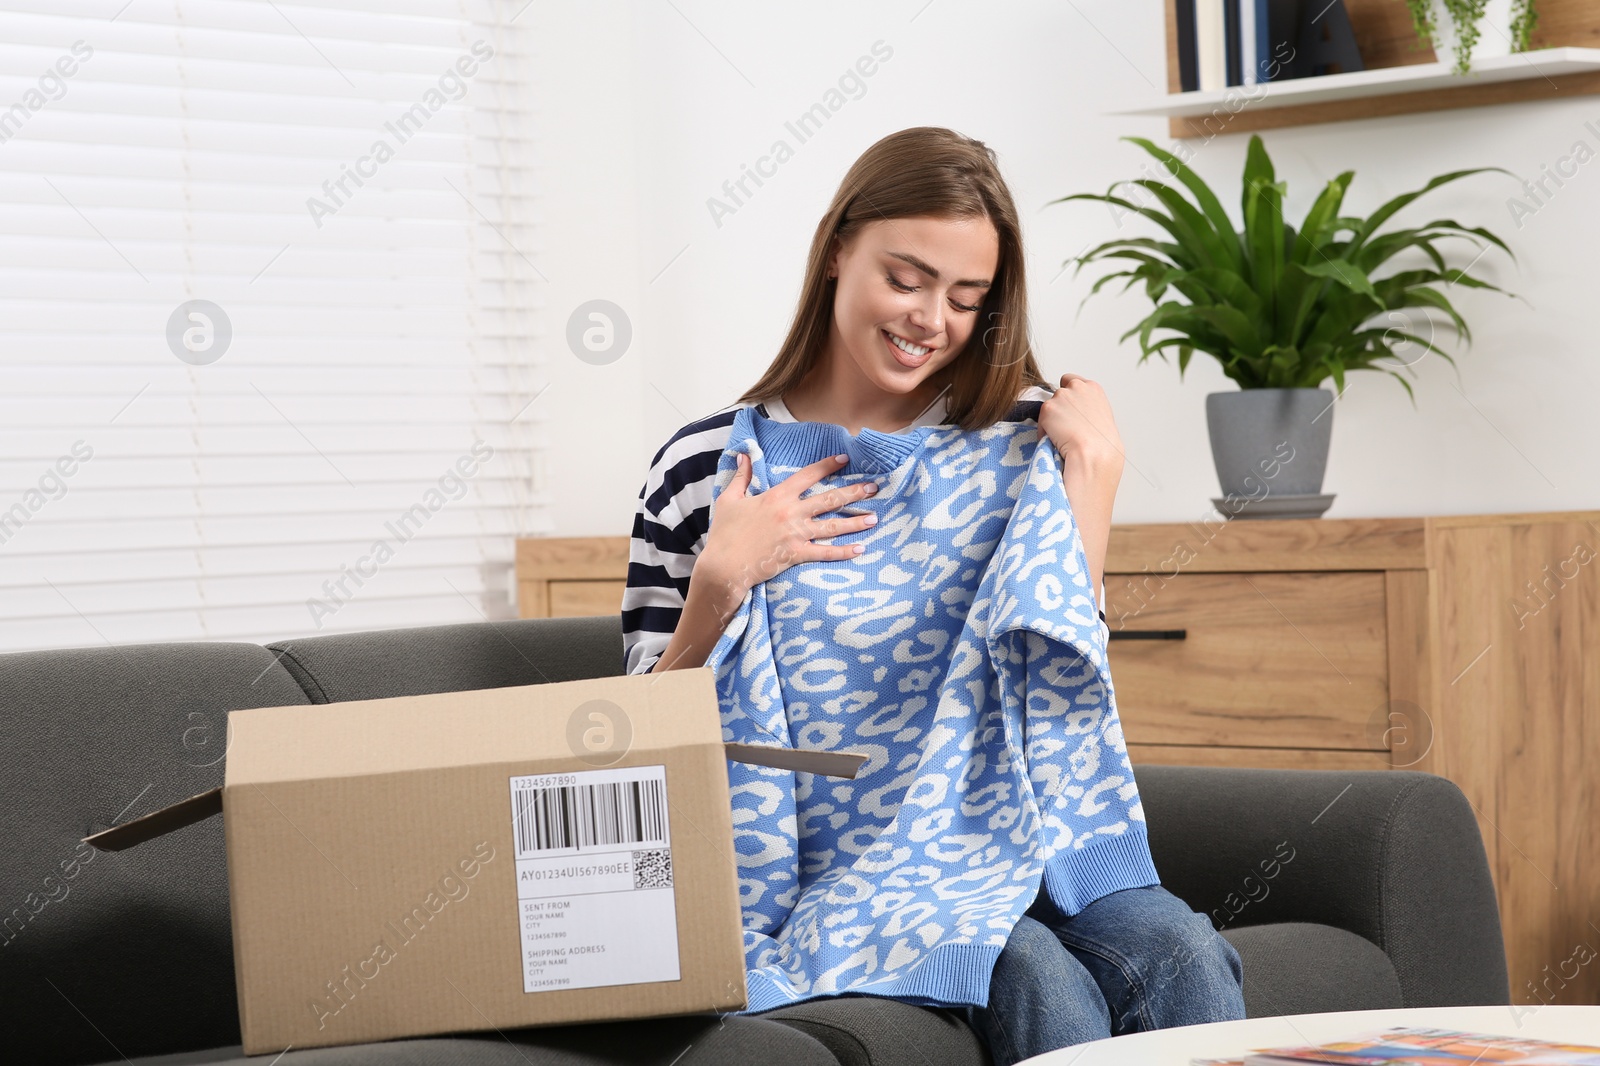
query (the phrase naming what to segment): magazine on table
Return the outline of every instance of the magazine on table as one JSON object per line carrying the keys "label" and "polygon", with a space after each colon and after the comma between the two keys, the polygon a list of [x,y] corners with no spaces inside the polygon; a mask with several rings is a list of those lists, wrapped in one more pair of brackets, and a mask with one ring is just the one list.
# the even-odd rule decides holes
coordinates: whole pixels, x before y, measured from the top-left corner
{"label": "magazine on table", "polygon": [[1337,1066],[1488,1066],[1492,1064],[1513,1064],[1517,1066],[1600,1066],[1600,1046],[1573,1044],[1429,1027],[1396,1027],[1346,1040],[1313,1045],[1251,1049],[1240,1057],[1191,1059],[1192,1066],[1285,1066],[1308,1063],[1333,1064]]}

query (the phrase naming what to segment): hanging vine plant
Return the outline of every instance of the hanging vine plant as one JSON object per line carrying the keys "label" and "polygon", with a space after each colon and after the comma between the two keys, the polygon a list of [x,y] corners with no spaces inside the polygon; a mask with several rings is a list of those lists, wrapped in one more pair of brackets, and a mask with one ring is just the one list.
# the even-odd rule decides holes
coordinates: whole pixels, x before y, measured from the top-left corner
{"label": "hanging vine plant", "polygon": [[[1442,8],[1455,28],[1455,72],[1463,75],[1468,73],[1472,53],[1481,35],[1480,23],[1490,0],[1437,0],[1437,6]],[[1537,24],[1536,0],[1512,0],[1511,37],[1511,52],[1523,52],[1529,49],[1532,31]],[[1438,41],[1438,28],[1434,16],[1436,0],[1405,0],[1418,37]]]}

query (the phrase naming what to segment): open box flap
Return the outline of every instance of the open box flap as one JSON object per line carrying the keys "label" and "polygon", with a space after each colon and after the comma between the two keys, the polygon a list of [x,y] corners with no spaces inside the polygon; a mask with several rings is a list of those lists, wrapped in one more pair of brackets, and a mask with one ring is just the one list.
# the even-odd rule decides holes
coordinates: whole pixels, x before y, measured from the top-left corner
{"label": "open box flap", "polygon": [[806,772],[831,777],[854,778],[860,767],[870,756],[862,753],[789,748],[777,746],[747,744],[738,742],[724,742],[727,757],[731,760],[749,764]]}
{"label": "open box flap", "polygon": [[178,802],[128,822],[82,838],[86,842],[100,850],[109,851],[122,850],[220,813],[223,809],[222,788],[217,787]]}
{"label": "open box flap", "polygon": [[[185,799],[133,820],[82,838],[85,842],[104,852],[123,850],[223,812],[222,788],[218,787]],[[725,742],[726,756],[733,761],[835,777],[853,778],[868,756],[862,753],[838,752]]]}

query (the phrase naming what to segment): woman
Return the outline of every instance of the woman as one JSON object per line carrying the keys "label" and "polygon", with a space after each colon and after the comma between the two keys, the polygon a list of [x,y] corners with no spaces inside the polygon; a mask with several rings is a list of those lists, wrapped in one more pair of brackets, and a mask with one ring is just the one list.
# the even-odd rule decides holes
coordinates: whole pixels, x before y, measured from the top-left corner
{"label": "woman", "polygon": [[[931,425],[974,430],[1032,417],[1056,451],[1104,633],[1103,576],[1112,507],[1123,464],[1120,441],[1102,388],[1079,375],[1064,374],[1053,391],[1038,369],[1028,340],[1023,251],[1015,207],[990,149],[948,130],[924,127],[900,131],[876,143],[851,167],[814,235],[798,309],[785,343],[762,378],[733,404],[678,431],[656,455],[639,501],[622,615],[626,670],[635,673],[702,666],[751,590],[801,563],[853,559],[862,544],[816,544],[868,530],[875,514],[837,515],[871,496],[879,485],[870,476],[805,493],[846,467],[848,455],[812,463],[752,495],[750,456],[738,454],[736,475],[716,494],[715,477],[737,415],[747,406],[776,423],[826,423],[855,435],[918,434]],[[1157,883],[1111,891],[1068,916],[1042,890],[1010,931],[990,973],[986,1002],[952,1003],[983,1038],[998,1066],[1085,1041],[1129,1032],[1244,1017],[1240,958],[1209,922]]]}

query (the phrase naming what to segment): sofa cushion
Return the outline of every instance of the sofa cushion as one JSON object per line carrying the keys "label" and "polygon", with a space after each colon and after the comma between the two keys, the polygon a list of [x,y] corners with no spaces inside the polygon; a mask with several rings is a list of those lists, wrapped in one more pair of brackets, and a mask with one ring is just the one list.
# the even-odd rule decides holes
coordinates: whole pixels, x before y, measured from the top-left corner
{"label": "sofa cushion", "polygon": [[1223,930],[1222,934],[1239,952],[1243,967],[1246,1016],[1250,1018],[1326,1012],[1400,1008],[1405,1005],[1397,972],[1389,957],[1373,943],[1356,934],[1319,923],[1285,922]]}
{"label": "sofa cushion", "polygon": [[620,616],[604,616],[457,624],[352,633],[291,640],[269,645],[315,703],[465,691],[612,676],[622,673]]}
{"label": "sofa cushion", "polygon": [[741,1066],[764,1062],[798,1066],[837,1066],[834,1058],[818,1041],[795,1029],[756,1017],[699,1015],[669,1018],[553,1027],[526,1028],[447,1037],[431,1037],[292,1051],[275,1058],[242,1056],[238,1045],[203,1053],[136,1059],[131,1066],[248,1066],[473,1066]]}
{"label": "sofa cushion", "polygon": [[228,643],[175,643],[0,654],[0,742],[7,754],[0,766],[0,879],[0,999],[6,1014],[6,1059],[37,1064],[69,1064],[235,1043],[239,1037],[222,819],[213,818],[123,852],[97,852],[80,838],[222,784],[227,710],[306,703],[304,692],[262,646]]}
{"label": "sofa cushion", "polygon": [[828,1048],[842,1066],[989,1066],[991,1059],[980,1038],[956,1009],[925,1008],[886,998],[863,995],[842,995],[820,998],[761,1012],[749,1017],[777,1021],[811,1035]]}

